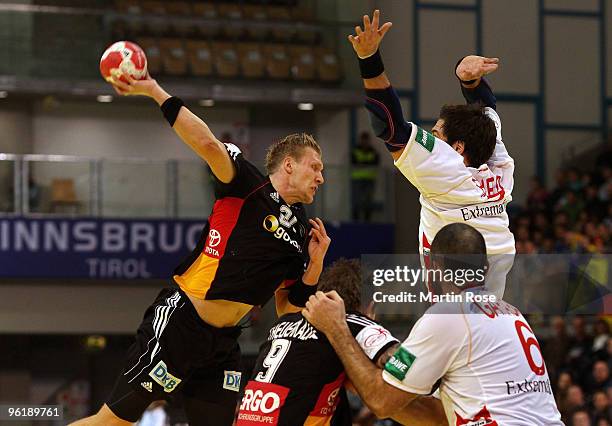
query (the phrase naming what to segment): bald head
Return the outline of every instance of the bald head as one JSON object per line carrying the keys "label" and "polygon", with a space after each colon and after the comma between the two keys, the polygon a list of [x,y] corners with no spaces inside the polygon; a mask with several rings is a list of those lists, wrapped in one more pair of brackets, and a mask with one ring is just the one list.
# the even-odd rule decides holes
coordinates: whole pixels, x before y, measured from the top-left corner
{"label": "bald head", "polygon": [[487,260],[486,245],[482,234],[472,226],[461,223],[454,223],[445,226],[437,233],[431,245],[431,256],[434,268],[455,272],[460,270],[476,272],[486,270],[488,264]]}
{"label": "bald head", "polygon": [[431,245],[431,251],[432,255],[452,255],[457,254],[486,255],[486,245],[483,237],[481,233],[473,227],[469,225],[461,223],[454,223],[445,226],[437,233]]}

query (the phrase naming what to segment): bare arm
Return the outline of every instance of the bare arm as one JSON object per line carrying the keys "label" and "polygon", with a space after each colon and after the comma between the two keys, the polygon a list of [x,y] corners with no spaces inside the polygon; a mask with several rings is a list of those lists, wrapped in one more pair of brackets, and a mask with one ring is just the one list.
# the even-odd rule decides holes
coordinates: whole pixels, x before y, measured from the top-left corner
{"label": "bare arm", "polygon": [[391,416],[402,407],[410,403],[418,397],[418,395],[406,392],[386,383],[383,379],[381,370],[374,365],[367,357],[359,345],[353,337],[345,320],[345,313],[343,301],[334,291],[326,295],[318,291],[317,294],[311,297],[303,314],[310,323],[325,334],[345,367],[346,372],[363,401],[378,418],[386,418]]}
{"label": "bare arm", "polygon": [[[215,176],[223,183],[228,183],[232,181],[236,173],[235,168],[224,145],[216,138],[207,125],[187,108],[183,106],[180,110],[173,128],[182,141],[187,145],[200,157],[207,162]],[[126,76],[128,83],[123,82],[115,78],[111,79],[116,92],[122,95],[142,95],[154,99],[160,107],[171,96],[154,80],[149,76],[144,80],[135,80]]]}
{"label": "bare arm", "polygon": [[414,426],[447,426],[448,424],[444,409],[440,400],[431,396],[422,396],[405,406],[394,412],[391,417],[399,423]]}
{"label": "bare arm", "polygon": [[[398,97],[384,71],[377,76],[370,78],[363,78],[363,83],[366,90],[366,106],[372,118],[377,136],[385,141],[386,146],[394,160],[398,160],[411,133],[411,126],[405,122]],[[389,21],[379,27],[380,15],[380,10],[374,10],[371,22],[368,15],[363,16],[363,28],[355,26],[355,35],[349,35],[348,39],[357,55],[361,60],[375,55],[383,38],[392,25]]]}
{"label": "bare arm", "polygon": [[496,109],[496,99],[490,86],[484,76],[496,71],[499,66],[499,58],[490,58],[474,55],[470,55],[463,58],[457,66],[455,70],[455,74],[461,82],[461,87],[462,93],[467,102],[471,104],[476,103]]}

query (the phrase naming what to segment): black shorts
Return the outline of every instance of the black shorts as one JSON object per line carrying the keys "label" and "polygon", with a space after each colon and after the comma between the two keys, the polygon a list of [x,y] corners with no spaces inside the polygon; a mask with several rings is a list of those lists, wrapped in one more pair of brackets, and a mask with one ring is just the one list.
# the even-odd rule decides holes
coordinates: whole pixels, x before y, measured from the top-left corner
{"label": "black shorts", "polygon": [[178,393],[182,394],[188,419],[191,425],[231,425],[234,413],[240,385],[240,350],[237,341],[241,331],[240,327],[216,328],[204,322],[199,316],[187,296],[177,287],[163,289],[146,312],[137,333],[135,342],[129,349],[126,363],[107,402],[108,407],[121,419],[132,422],[137,421],[150,403],[157,400],[167,400]]}

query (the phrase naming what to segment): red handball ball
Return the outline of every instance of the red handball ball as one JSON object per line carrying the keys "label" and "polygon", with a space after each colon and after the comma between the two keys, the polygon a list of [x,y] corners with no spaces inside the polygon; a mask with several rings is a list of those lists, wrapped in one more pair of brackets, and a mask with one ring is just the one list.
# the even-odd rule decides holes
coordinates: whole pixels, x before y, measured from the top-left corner
{"label": "red handball ball", "polygon": [[110,78],[114,77],[118,78],[122,81],[127,82],[123,75],[128,75],[137,80],[141,80],[145,78],[147,74],[147,60],[144,52],[140,46],[132,42],[126,41],[119,41],[112,44],[103,54],[100,61],[100,71],[104,79],[110,82]]}

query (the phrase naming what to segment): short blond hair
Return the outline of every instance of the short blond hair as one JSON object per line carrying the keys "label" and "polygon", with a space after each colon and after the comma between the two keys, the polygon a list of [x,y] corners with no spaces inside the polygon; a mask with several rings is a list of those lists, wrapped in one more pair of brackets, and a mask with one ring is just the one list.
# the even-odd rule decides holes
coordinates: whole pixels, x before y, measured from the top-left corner
{"label": "short blond hair", "polygon": [[291,134],[276,142],[269,147],[266,154],[265,165],[267,173],[271,174],[277,171],[284,159],[289,156],[299,162],[306,148],[311,148],[321,156],[321,148],[312,135],[304,133],[294,133],[296,134]]}

